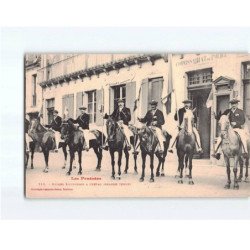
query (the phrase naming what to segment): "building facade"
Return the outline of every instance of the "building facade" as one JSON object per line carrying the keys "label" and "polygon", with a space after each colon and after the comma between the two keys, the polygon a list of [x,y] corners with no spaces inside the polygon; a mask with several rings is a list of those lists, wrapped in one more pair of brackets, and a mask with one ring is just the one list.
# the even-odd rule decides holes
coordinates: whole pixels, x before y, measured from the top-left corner
{"label": "building facade", "polygon": [[[229,100],[234,97],[240,99],[239,107],[245,110],[246,116],[246,124],[250,129],[250,54],[175,54],[171,55],[163,54],[42,54],[37,61],[26,68],[26,106],[27,112],[39,112],[42,106],[43,124],[49,124],[52,118],[53,110],[58,110],[60,116],[75,118],[79,115],[79,106],[86,106],[90,117],[90,129],[101,128],[104,124],[102,113],[112,113],[120,98],[124,100],[126,105],[131,111],[133,124],[140,125],[136,118],[145,115],[149,107],[149,101],[153,99],[159,102],[158,108],[163,111],[166,118],[166,127],[173,120],[173,116],[167,114],[167,110],[174,114],[177,108],[183,107],[182,101],[187,98],[192,99],[198,121],[197,127],[201,137],[202,146],[204,150],[202,157],[208,159],[213,151],[214,144],[218,137],[218,125],[213,115],[226,110],[229,106]],[[162,98],[168,94],[170,84],[174,90],[174,94],[168,99],[167,108],[162,102]],[[37,98],[35,103],[34,96],[35,91]],[[135,99],[137,101],[135,110]],[[36,91],[33,90],[36,84]]]}

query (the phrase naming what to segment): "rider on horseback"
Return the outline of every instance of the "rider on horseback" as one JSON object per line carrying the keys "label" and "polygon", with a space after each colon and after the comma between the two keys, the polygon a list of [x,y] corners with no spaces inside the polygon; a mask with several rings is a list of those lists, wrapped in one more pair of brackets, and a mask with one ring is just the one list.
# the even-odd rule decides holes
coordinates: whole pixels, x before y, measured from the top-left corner
{"label": "rider on horseback", "polygon": [[[243,157],[245,158],[248,156],[247,141],[246,131],[244,130],[243,126],[245,122],[245,116],[244,111],[238,108],[238,106],[239,100],[234,98],[229,102],[231,105],[231,109],[227,109],[222,115],[228,115],[229,120],[234,130],[239,136],[242,143],[243,153]],[[217,153],[221,145],[222,140],[221,137],[218,137],[218,140],[215,146],[215,152],[211,156],[217,159],[218,161],[220,158],[220,153]]]}
{"label": "rider on horseback", "polygon": [[90,118],[89,114],[86,113],[86,107],[82,106],[83,107],[79,107],[80,112],[81,110],[81,115],[78,116],[76,120],[73,121],[74,123],[78,123],[79,127],[79,128],[83,133],[84,138],[85,142],[85,148],[84,148],[87,152],[89,149],[89,142],[92,138],[92,135],[90,131],[89,130],[89,122]]}
{"label": "rider on horseback", "polygon": [[[118,106],[113,112],[110,116],[113,120],[117,122],[118,125],[123,133],[125,137],[125,141],[127,146],[128,151],[129,150],[131,149],[130,140],[130,139],[133,135],[133,134],[129,128],[128,126],[130,121],[131,121],[131,116],[130,109],[126,107],[125,106],[124,101],[121,99],[120,98],[117,102]],[[103,146],[102,148],[106,150],[108,149],[107,139]],[[105,113],[104,119],[107,119],[108,117],[107,113],[106,115]],[[105,137],[107,138],[107,136]]]}
{"label": "rider on horseback", "polygon": [[[169,144],[171,148],[168,151],[171,153],[173,153],[173,149],[176,141],[179,134],[179,130],[181,128],[183,127],[183,122],[184,112],[185,114],[186,110],[191,109],[192,100],[184,100],[183,103],[184,103],[184,107],[178,110],[178,115],[176,111],[176,113],[174,117],[175,120],[177,121],[179,117],[179,129],[177,129],[175,129],[175,130],[170,141],[170,144]],[[197,146],[197,151],[198,153],[202,153],[201,143],[200,138],[198,131],[195,126],[195,125],[197,122],[197,117],[194,113],[194,119],[193,130],[195,137]]]}
{"label": "rider on horseback", "polygon": [[26,113],[25,122],[25,131],[26,147],[26,152],[28,153],[30,150],[30,142],[31,142],[34,140],[30,137],[29,132],[29,128],[30,124],[28,115]]}
{"label": "rider on horseback", "polygon": [[163,114],[157,107],[158,102],[154,100],[153,100],[150,102],[151,106],[151,110],[149,110],[146,114],[144,118],[138,118],[139,121],[143,123],[146,123],[146,126],[152,126],[155,131],[155,134],[159,142],[159,146],[160,148],[159,153],[162,154],[164,149],[164,144],[165,138],[162,131],[162,126],[165,122]]}
{"label": "rider on horseback", "polygon": [[53,130],[53,131],[55,134],[55,152],[59,152],[58,151],[59,144],[61,140],[60,130],[61,131],[62,118],[58,115],[58,111],[56,110],[54,110],[53,115],[53,119],[50,125],[46,126],[47,127],[48,127]]}

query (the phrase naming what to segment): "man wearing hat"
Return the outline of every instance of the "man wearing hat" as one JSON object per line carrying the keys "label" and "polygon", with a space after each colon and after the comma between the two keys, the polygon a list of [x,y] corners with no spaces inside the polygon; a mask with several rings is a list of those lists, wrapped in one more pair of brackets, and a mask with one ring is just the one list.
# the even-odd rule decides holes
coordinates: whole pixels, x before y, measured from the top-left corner
{"label": "man wearing hat", "polygon": [[55,143],[56,145],[55,152],[58,152],[59,142],[61,141],[61,137],[60,133],[61,129],[62,119],[58,114],[58,111],[56,110],[54,110],[53,115],[53,119],[49,127],[55,132]]}
{"label": "man wearing hat", "polygon": [[79,127],[79,128],[83,133],[83,134],[85,141],[85,150],[88,151],[89,149],[89,142],[92,138],[91,134],[89,130],[89,122],[90,118],[89,114],[86,113],[87,108],[83,106],[81,107],[79,107],[79,109],[81,113],[74,122],[74,123],[78,123]]}
{"label": "man wearing hat", "polygon": [[[124,133],[125,137],[126,144],[129,151],[131,148],[130,139],[133,135],[132,131],[130,130],[128,126],[130,121],[131,121],[131,113],[129,108],[125,107],[124,101],[121,99],[120,98],[117,102],[118,106],[113,112],[110,116],[116,121],[118,125]],[[106,151],[108,147],[107,145],[107,141],[106,141],[103,148],[104,148]],[[106,119],[108,118],[107,114],[105,114],[104,119]],[[106,137],[107,139],[107,136]]]}
{"label": "man wearing hat", "polygon": [[[245,116],[244,111],[238,108],[238,106],[239,100],[234,98],[229,103],[231,104],[231,108],[226,110],[222,115],[228,115],[230,123],[234,130],[240,137],[242,143],[243,153],[243,157],[245,157],[246,158],[248,156],[247,141],[246,131],[243,128],[243,126],[245,122]],[[218,140],[215,146],[215,151],[213,155],[211,156],[219,160],[220,158],[220,153],[217,153],[221,144],[222,139],[220,138],[222,137],[218,137]]]}
{"label": "man wearing hat", "polygon": [[[187,111],[185,110],[191,109],[192,101],[190,100],[185,100],[183,101],[184,107],[179,109],[177,115],[177,111],[174,117],[174,119],[177,121],[179,118],[179,126],[181,129],[183,125],[182,125],[185,112]],[[177,138],[179,134],[179,129],[176,129],[173,134],[169,144],[171,148],[169,150],[170,153],[173,153],[173,149]],[[200,153],[202,152],[200,137],[197,129],[195,128],[197,127],[193,127],[193,132],[194,132],[197,145],[197,152]],[[197,117],[195,113],[194,115],[194,124],[198,123],[197,122]]]}
{"label": "man wearing hat", "polygon": [[165,122],[163,113],[158,108],[157,110],[157,106],[158,102],[154,100],[153,99],[150,103],[151,107],[151,111],[150,109],[146,114],[144,118],[138,118],[139,121],[143,123],[146,123],[146,126],[154,126],[156,132],[157,140],[158,138],[160,148],[159,153],[163,153],[164,148],[164,144],[165,138],[162,132],[162,124],[163,126]]}

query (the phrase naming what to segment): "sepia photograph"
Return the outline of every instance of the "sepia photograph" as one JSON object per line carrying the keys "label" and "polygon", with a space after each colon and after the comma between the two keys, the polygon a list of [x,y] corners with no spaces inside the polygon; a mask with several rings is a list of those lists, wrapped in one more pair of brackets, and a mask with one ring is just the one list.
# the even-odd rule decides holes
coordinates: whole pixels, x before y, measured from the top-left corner
{"label": "sepia photograph", "polygon": [[250,153],[250,54],[231,53],[203,54],[161,53],[129,54],[49,53],[25,53],[24,58],[24,123],[24,189],[26,198],[55,198],[158,197],[248,197],[250,193],[250,186],[248,174]]}

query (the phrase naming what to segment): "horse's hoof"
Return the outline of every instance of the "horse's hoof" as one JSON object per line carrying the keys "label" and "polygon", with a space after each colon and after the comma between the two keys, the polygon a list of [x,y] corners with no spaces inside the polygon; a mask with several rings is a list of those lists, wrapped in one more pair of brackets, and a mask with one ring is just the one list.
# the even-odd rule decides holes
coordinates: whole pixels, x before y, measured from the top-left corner
{"label": "horse's hoof", "polygon": [[180,184],[183,184],[183,180],[178,180],[179,185]]}
{"label": "horse's hoof", "polygon": [[66,175],[70,175],[71,173],[72,172],[67,172]]}
{"label": "horse's hoof", "polygon": [[44,173],[48,173],[48,169],[44,169],[43,173],[44,171]]}
{"label": "horse's hoof", "polygon": [[194,185],[194,184],[193,180],[191,180],[187,183],[190,185]]}
{"label": "horse's hoof", "polygon": [[239,185],[238,184],[234,184],[234,185],[233,189],[238,190],[239,189]]}
{"label": "horse's hoof", "polygon": [[227,184],[223,187],[226,189],[230,189],[230,184]]}
{"label": "horse's hoof", "polygon": [[117,179],[120,180],[121,180],[121,176],[117,176]]}
{"label": "horse's hoof", "polygon": [[127,174],[128,173],[127,170],[124,170],[124,174]]}
{"label": "horse's hoof", "polygon": [[165,175],[165,173],[161,173],[161,176],[164,177]]}
{"label": "horse's hoof", "polygon": [[82,175],[82,172],[80,171],[79,170],[78,175]]}
{"label": "horse's hoof", "polygon": [[31,169],[34,169],[34,166],[32,164]]}
{"label": "horse's hoof", "polygon": [[248,177],[247,176],[244,180],[245,183],[248,183],[249,181]]}
{"label": "horse's hoof", "polygon": [[156,174],[156,177],[159,177],[160,175],[160,173],[158,171]]}
{"label": "horse's hoof", "polygon": [[150,182],[154,182],[154,178],[150,178]]}
{"label": "horse's hoof", "polygon": [[65,169],[65,166],[63,166],[62,169]]}
{"label": "horse's hoof", "polygon": [[115,180],[115,176],[111,176],[111,179]]}
{"label": "horse's hoof", "polygon": [[144,178],[140,178],[139,181],[142,182],[144,181]]}
{"label": "horse's hoof", "polygon": [[137,175],[138,173],[137,169],[134,169],[134,174]]}
{"label": "horse's hoof", "polygon": [[190,178],[190,176],[189,175],[185,175],[185,178]]}

